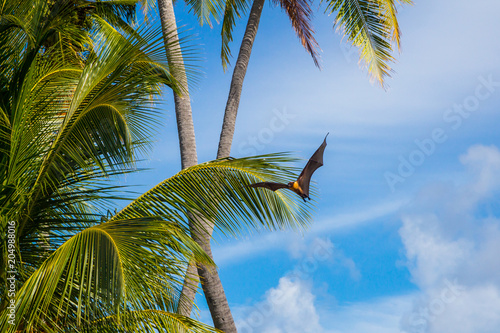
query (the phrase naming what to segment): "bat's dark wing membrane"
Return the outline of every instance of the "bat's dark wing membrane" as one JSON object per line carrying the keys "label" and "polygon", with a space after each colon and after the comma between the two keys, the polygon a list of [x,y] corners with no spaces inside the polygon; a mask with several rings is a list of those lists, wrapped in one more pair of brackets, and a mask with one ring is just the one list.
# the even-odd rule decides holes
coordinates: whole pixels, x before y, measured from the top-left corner
{"label": "bat's dark wing membrane", "polygon": [[327,134],[325,137],[323,142],[309,160],[299,176],[297,182],[301,189],[304,195],[309,196],[309,187],[312,174],[320,167],[323,165],[323,157],[325,148],[327,144],[326,141]]}
{"label": "bat's dark wing membrane", "polygon": [[266,188],[270,190],[275,191],[284,188],[288,188],[288,185],[286,184],[270,182],[260,182],[262,183],[257,183],[249,185],[247,186],[255,188],[260,187]]}

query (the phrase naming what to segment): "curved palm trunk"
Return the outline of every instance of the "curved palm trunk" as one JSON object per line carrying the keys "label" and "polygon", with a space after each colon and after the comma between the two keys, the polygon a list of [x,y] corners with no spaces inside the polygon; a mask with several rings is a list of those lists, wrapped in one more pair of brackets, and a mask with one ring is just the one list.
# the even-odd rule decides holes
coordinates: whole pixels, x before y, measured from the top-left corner
{"label": "curved palm trunk", "polygon": [[263,7],[265,0],[254,0],[245,32],[233,73],[229,94],[226,106],[222,129],[218,149],[217,158],[222,158],[230,156],[232,142],[234,134],[236,120],[243,84],[253,45],[257,32]]}
{"label": "curved palm trunk", "polygon": [[[172,0],[158,0],[158,5],[163,32],[167,57],[171,71],[174,76],[184,88],[183,96],[174,93],[175,107],[181,155],[182,168],[186,168],[197,164],[197,158],[194,128],[186,75],[177,33],[177,29]],[[215,269],[211,270],[201,265],[197,268],[196,263],[190,263],[186,273],[186,279],[181,294],[178,312],[183,315],[190,316],[198,282],[196,270],[201,278],[203,288],[215,327],[227,333],[233,333],[237,332],[219,276]],[[190,224],[193,237],[212,259],[210,239],[214,227],[212,223],[203,220],[202,231]]]}

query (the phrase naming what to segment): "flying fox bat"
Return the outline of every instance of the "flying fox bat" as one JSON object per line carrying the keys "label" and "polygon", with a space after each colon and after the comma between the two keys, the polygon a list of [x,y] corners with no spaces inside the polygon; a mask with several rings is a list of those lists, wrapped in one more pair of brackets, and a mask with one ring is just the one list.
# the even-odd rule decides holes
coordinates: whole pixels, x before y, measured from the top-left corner
{"label": "flying fox bat", "polygon": [[325,148],[327,144],[326,139],[329,133],[325,137],[323,142],[309,160],[296,181],[286,184],[271,182],[267,182],[255,183],[248,186],[253,188],[262,187],[274,191],[281,189],[288,189],[293,191],[296,193],[306,202],[307,197],[310,201],[309,194],[309,186],[312,174],[320,167],[323,165],[323,156]]}

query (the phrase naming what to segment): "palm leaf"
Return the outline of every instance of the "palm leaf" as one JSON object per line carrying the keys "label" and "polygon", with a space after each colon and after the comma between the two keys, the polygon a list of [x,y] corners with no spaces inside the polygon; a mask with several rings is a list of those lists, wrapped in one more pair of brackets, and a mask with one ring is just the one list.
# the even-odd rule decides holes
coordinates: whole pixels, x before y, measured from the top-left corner
{"label": "palm leaf", "polygon": [[383,12],[383,14],[386,18],[386,20],[391,27],[392,31],[392,36],[391,40],[396,43],[399,51],[401,50],[401,43],[400,39],[401,37],[401,33],[398,22],[397,17],[398,10],[397,9],[398,3],[399,5],[406,4],[413,4],[412,0],[380,0],[380,4]]}
{"label": "palm leaf", "polygon": [[197,17],[201,26],[205,21],[212,28],[212,24],[210,18],[212,15],[218,23],[221,10],[220,1],[216,0],[186,0],[186,5],[190,6],[190,10]]}
{"label": "palm leaf", "polygon": [[266,190],[249,188],[245,186],[254,183],[264,181],[287,182],[296,178],[296,174],[292,173],[289,168],[285,168],[280,164],[294,161],[288,155],[276,154],[237,159],[224,159],[200,164],[184,170],[162,182],[130,204],[117,214],[114,218],[136,218],[140,216],[161,216],[168,220],[177,220],[187,227],[189,223],[188,216],[192,215],[211,220],[221,231],[236,235],[243,231],[258,230],[263,228],[273,230],[290,228],[294,229],[306,226],[310,217],[310,206],[302,204],[301,199],[295,193],[286,190],[274,192]]}
{"label": "palm leaf", "polygon": [[226,0],[225,4],[224,13],[221,29],[222,42],[221,51],[221,55],[222,63],[224,70],[227,69],[231,55],[231,51],[229,45],[233,41],[232,32],[236,23],[236,19],[240,17],[245,14],[248,8],[248,3],[244,0]]}
{"label": "palm leaf", "polygon": [[40,266],[21,287],[16,296],[16,326],[11,328],[6,319],[7,311],[0,318],[0,329],[4,332],[13,331],[21,326],[25,332],[45,326],[46,328],[86,326],[99,319],[112,315],[119,315],[121,311],[132,311],[148,309],[156,309],[160,311],[176,311],[175,296],[183,277],[183,269],[191,258],[208,265],[212,264],[211,260],[188,235],[187,231],[174,224],[151,218],[126,220],[115,219],[84,230],[67,241]]}
{"label": "palm leaf", "polygon": [[379,82],[383,87],[384,79],[391,76],[392,69],[389,64],[395,60],[391,54],[393,52],[391,41],[395,41],[399,45],[399,27],[396,18],[396,9],[394,1],[382,0],[378,1],[366,0],[327,0],[327,6],[326,11],[332,14],[336,14],[335,21],[335,25],[341,30],[343,35],[347,36],[347,40],[360,49],[360,60],[364,67],[366,67],[372,78]]}
{"label": "palm leaf", "polygon": [[[151,97],[160,94],[160,84],[168,82],[169,75],[165,65],[153,61],[149,55],[158,56],[160,52],[161,38],[157,35],[156,46],[147,43],[154,35],[148,36],[142,41],[125,40],[120,34],[109,35],[100,37],[109,41],[104,45],[96,44],[99,52],[94,56],[90,56],[84,69],[72,70],[72,78],[68,77],[69,70],[53,69],[48,73],[43,73],[43,78],[50,83],[45,84],[34,73],[28,76],[23,87],[29,105],[19,105],[19,110],[27,110],[36,116],[37,122],[29,121],[30,117],[19,113],[20,124],[13,126],[13,148],[11,166],[13,175],[22,174],[29,168],[33,169],[33,165],[24,163],[26,156],[44,156],[39,159],[38,175],[33,179],[25,178],[25,182],[30,181],[32,189],[32,204],[30,210],[34,208],[38,199],[56,190],[60,181],[70,174],[80,169],[90,173],[99,170],[105,174],[118,166],[124,170],[129,168],[134,158],[132,154],[132,145],[138,148],[143,147],[151,134],[155,118],[159,114],[151,105]],[[58,95],[52,91],[59,85],[58,76],[64,81],[67,90],[59,89]],[[30,94],[43,97],[41,102]],[[45,91],[45,95],[37,90],[38,86]],[[44,151],[37,151],[35,147],[39,147]],[[54,103],[60,97],[61,102]],[[27,125],[31,131],[25,130]],[[47,124],[47,120],[53,123]]]}
{"label": "palm leaf", "polygon": [[121,315],[119,321],[116,316],[111,316],[94,322],[85,332],[95,332],[104,333],[108,332],[112,333],[117,332],[152,332],[150,333],[162,332],[204,333],[219,332],[219,330],[186,317],[170,312],[155,310],[145,310],[141,311],[130,311]]}
{"label": "palm leaf", "polygon": [[[144,28],[129,36],[120,33],[105,21],[95,18],[98,28],[91,39],[86,33],[69,27],[67,21],[58,17],[71,12],[67,1],[60,1],[57,6],[50,7],[47,1],[14,1],[4,5],[0,25],[0,40],[10,42],[0,48],[0,78],[3,84],[0,89],[0,202],[2,214],[2,228],[7,220],[18,221],[18,243],[22,257],[20,282],[26,280],[59,245],[75,234],[99,221],[110,201],[116,199],[116,188],[105,183],[108,177],[116,174],[130,172],[134,157],[134,152],[144,148],[159,113],[151,104],[158,95],[163,84],[170,84],[175,90],[175,84],[169,81],[169,74],[162,50],[160,32],[150,28]],[[86,37],[92,47],[84,56],[75,56],[73,35]],[[48,38],[57,31],[65,31],[69,37],[60,38],[57,43],[48,43]],[[4,264],[6,235],[2,232],[0,248]],[[2,20],[7,15],[15,16],[24,26],[11,24],[14,20]]]}
{"label": "palm leaf", "polygon": [[316,66],[320,68],[319,61],[319,55],[318,51],[319,45],[313,36],[314,32],[311,23],[313,16],[311,8],[312,2],[311,0],[273,0],[276,5],[280,5],[282,9],[286,12],[296,33],[300,39],[303,46],[311,55]]}

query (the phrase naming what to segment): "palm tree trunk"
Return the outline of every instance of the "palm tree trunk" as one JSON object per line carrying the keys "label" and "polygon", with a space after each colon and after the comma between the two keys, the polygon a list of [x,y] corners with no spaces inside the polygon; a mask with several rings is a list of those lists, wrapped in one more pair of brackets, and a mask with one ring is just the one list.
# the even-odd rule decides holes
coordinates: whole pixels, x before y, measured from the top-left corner
{"label": "palm tree trunk", "polygon": [[[186,74],[177,33],[177,29],[172,0],[158,0],[158,4],[168,62],[172,74],[185,89],[182,96],[174,93],[175,106],[182,163],[182,168],[186,168],[197,164],[197,159],[195,137],[191,106],[188,91]],[[209,269],[203,265],[197,267],[195,263],[189,263],[186,274],[186,278],[179,302],[179,313],[186,316],[190,316],[198,282],[196,278],[196,269],[201,278],[203,288],[213,321],[216,328],[227,333],[237,333],[236,327],[218,274],[216,269]],[[203,221],[201,229],[190,223],[193,237],[213,260],[210,245],[211,235],[214,227],[212,222]]]}
{"label": "palm tree trunk", "polygon": [[[177,124],[181,158],[181,164],[183,169],[197,164],[197,155],[193,120],[186,74],[179,41],[175,16],[172,0],[158,0],[158,6],[161,22],[166,53],[171,73],[178,81],[183,88],[182,97],[174,92],[174,100]],[[198,283],[195,265],[189,265],[186,274],[186,281],[182,289],[178,312],[181,314],[190,317]]]}
{"label": "palm tree trunk", "polygon": [[[237,333],[236,325],[232,316],[226,296],[219,276],[216,268],[208,268],[203,265],[198,265],[198,272],[207,303],[209,308],[214,325],[214,327],[226,333]],[[214,223],[207,221],[203,221],[197,224],[199,227],[201,224],[202,231],[192,227],[191,231],[194,229],[193,238],[213,260],[210,242],[212,233],[214,228]]]}
{"label": "palm tree trunk", "polygon": [[174,98],[179,140],[182,166],[183,169],[197,164],[197,157],[195,136],[190,99],[185,68],[178,36],[173,4],[171,0],[158,0],[158,5],[162,27],[165,47],[170,71],[177,81],[182,89],[182,96],[174,92]]}
{"label": "palm tree trunk", "polygon": [[263,7],[265,0],[254,0],[245,32],[233,73],[229,94],[226,106],[222,129],[218,149],[217,158],[222,158],[230,156],[232,142],[234,134],[236,120],[243,84],[253,45],[257,32]]}

